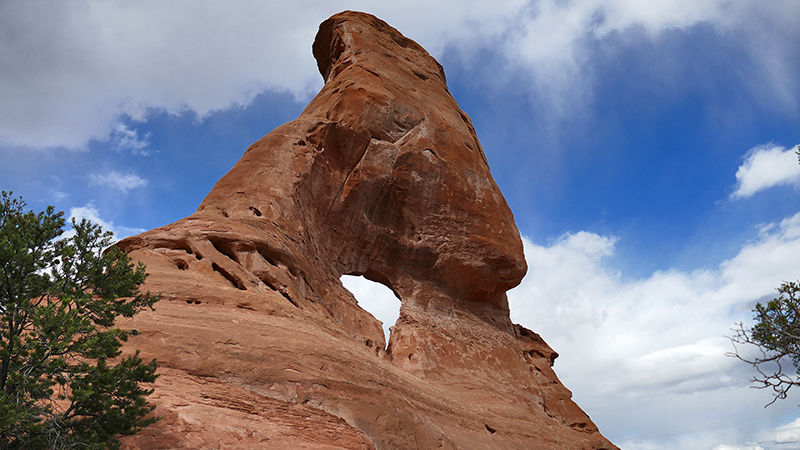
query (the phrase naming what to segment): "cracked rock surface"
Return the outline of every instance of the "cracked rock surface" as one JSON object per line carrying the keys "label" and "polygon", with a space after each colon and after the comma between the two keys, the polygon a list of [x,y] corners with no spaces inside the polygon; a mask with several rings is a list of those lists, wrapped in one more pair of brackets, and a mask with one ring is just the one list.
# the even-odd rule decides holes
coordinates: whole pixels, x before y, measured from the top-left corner
{"label": "cracked rock surface", "polygon": [[[248,148],[241,160],[217,183],[193,215],[172,224],[121,241],[117,245],[147,265],[150,275],[145,288],[163,295],[157,307],[119,325],[139,330],[125,348],[142,350],[143,358],[158,358],[161,375],[150,398],[163,420],[123,442],[127,449],[189,448],[430,449],[613,449],[554,374],[552,365],[557,355],[536,333],[510,322],[506,291],[519,284],[526,271],[522,243],[511,212],[493,178],[471,122],[447,90],[443,68],[419,45],[374,16],[347,11],[322,22],[312,49],[326,84],[297,119],[279,127]],[[361,308],[339,280],[343,274],[360,275],[388,286],[401,301],[400,316],[386,344],[380,322]]]}

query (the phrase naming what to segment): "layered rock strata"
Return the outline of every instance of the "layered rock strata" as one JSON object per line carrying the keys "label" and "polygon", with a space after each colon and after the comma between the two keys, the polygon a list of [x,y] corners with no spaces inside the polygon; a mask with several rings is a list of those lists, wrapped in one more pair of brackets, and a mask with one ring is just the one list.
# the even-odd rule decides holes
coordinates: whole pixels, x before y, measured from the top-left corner
{"label": "layered rock strata", "polygon": [[[161,374],[151,398],[163,420],[124,442],[127,449],[183,448],[456,449],[613,449],[552,371],[555,353],[537,334],[511,322],[505,291],[519,284],[526,271],[521,241],[511,212],[493,178],[471,122],[447,90],[443,69],[423,48],[381,20],[367,14],[346,11],[322,22],[312,49],[326,84],[297,119],[281,126],[248,148],[241,160],[215,186],[192,216],[116,244],[147,265],[150,275],[146,288],[163,294],[157,308],[123,324],[140,332],[127,345],[159,360]],[[380,322],[363,309],[339,281],[343,274],[360,275],[390,287],[402,304],[387,346]]]}

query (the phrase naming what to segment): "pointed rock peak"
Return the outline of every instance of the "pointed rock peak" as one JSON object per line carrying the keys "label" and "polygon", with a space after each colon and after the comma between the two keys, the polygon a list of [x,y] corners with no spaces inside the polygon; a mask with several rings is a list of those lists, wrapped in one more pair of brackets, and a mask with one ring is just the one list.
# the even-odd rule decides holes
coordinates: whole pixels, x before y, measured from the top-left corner
{"label": "pointed rock peak", "polygon": [[351,64],[361,65],[367,71],[369,67],[378,68],[390,67],[394,70],[403,70],[425,81],[432,77],[445,84],[445,75],[442,67],[425,49],[377,17],[362,12],[346,11],[331,17],[321,24],[312,48],[321,74],[326,81],[336,76]]}

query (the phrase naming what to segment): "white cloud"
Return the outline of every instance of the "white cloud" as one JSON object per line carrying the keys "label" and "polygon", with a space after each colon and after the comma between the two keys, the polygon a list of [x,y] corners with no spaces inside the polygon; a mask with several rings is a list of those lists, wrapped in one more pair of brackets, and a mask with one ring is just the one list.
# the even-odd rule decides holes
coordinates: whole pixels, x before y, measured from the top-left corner
{"label": "white cloud", "polygon": [[[104,220],[100,217],[99,212],[92,204],[88,204],[82,207],[75,207],[70,209],[68,223],[74,219],[79,222],[82,218],[101,226],[104,231],[109,231],[113,233],[115,241],[146,231],[145,229],[120,226],[115,226],[113,222]],[[74,230],[69,229],[63,236],[68,237],[74,235]]]}
{"label": "white cloud", "polygon": [[768,144],[755,147],[748,152],[744,161],[735,174],[737,181],[736,189],[731,195],[731,199],[745,198],[749,197],[760,191],[779,185],[794,184],[800,184],[800,166],[796,152],[796,147],[789,149],[779,146]]}
{"label": "white cloud", "polygon": [[111,138],[115,150],[119,152],[127,150],[131,151],[134,154],[140,154],[146,156],[150,153],[145,150],[149,145],[149,133],[143,137],[139,137],[138,131],[129,129],[124,123],[118,123],[114,125]]}
{"label": "white cloud", "polygon": [[499,78],[504,70],[522,68],[532,82],[528,83],[548,104],[549,114],[562,115],[580,107],[591,96],[592,74],[587,62],[595,44],[611,36],[623,36],[633,28],[645,30],[649,39],[657,40],[663,31],[708,24],[737,42],[751,57],[759,74],[742,81],[766,99],[794,104],[798,85],[788,54],[795,46],[797,31],[792,18],[800,14],[798,2],[763,2],[756,0],[663,1],[658,3],[629,0],[555,0],[491,2],[487,0],[427,2],[322,1],[294,2],[262,1],[216,2],[188,0],[145,2],[66,0],[53,4],[13,1],[0,2],[0,55],[0,145],[35,148],[57,147],[82,148],[91,140],[105,141],[112,137],[122,115],[141,121],[150,108],[176,113],[193,110],[203,117],[214,111],[247,104],[264,89],[290,92],[305,100],[322,84],[309,49],[319,23],[330,15],[348,7],[375,13],[439,56],[446,48],[458,48],[466,58],[482,49],[502,53],[509,65],[492,71]]}
{"label": "white cloud", "polygon": [[800,449],[800,419],[796,419],[790,423],[767,430],[757,434],[757,442],[752,442],[736,445],[729,445],[725,444],[717,446],[712,450],[795,450]]}
{"label": "white cloud", "polygon": [[286,90],[302,95],[321,84],[310,49],[321,14],[313,11],[313,4],[288,8],[277,2],[239,2],[235,7],[229,3],[185,1],[167,2],[94,2],[75,0],[48,5],[19,1],[1,2],[0,7],[0,26],[5,32],[0,44],[0,98],[4,99],[0,112],[0,141],[7,145],[38,148],[61,146],[80,149],[91,139],[106,141],[113,131],[115,121],[122,114],[141,120],[149,107],[175,113],[191,110],[203,116],[215,110],[250,102],[256,94],[267,88]]}
{"label": "white cloud", "polygon": [[131,189],[148,186],[147,180],[141,178],[133,172],[125,174],[116,171],[112,171],[105,175],[95,174],[90,174],[90,186],[98,186],[111,188],[119,190],[126,194]]}
{"label": "white cloud", "polygon": [[775,429],[771,434],[773,434],[772,439],[774,443],[783,445],[786,448],[800,448],[800,419],[798,419],[789,424]]}
{"label": "white cloud", "polygon": [[748,444],[744,445],[738,445],[734,446],[728,445],[719,445],[712,450],[764,450],[764,448],[757,444]]}
{"label": "white cloud", "polygon": [[530,271],[519,287],[509,292],[512,319],[540,333],[560,355],[555,367],[566,386],[574,391],[578,403],[588,411],[606,433],[614,434],[623,448],[681,449],[705,449],[723,445],[739,445],[740,449],[755,448],[745,444],[756,441],[767,449],[776,448],[755,438],[759,431],[773,426],[788,414],[800,415],[794,403],[762,408],[771,398],[768,392],[749,389],[750,367],[724,355],[733,349],[727,338],[734,323],[751,321],[751,309],[755,301],[773,296],[782,281],[800,277],[800,214],[763,228],[753,242],[744,245],[736,256],[715,267],[691,272],[671,270],[657,272],[644,279],[628,280],[605,265],[605,259],[613,254],[614,239],[584,232],[566,235],[547,247],[523,240]]}

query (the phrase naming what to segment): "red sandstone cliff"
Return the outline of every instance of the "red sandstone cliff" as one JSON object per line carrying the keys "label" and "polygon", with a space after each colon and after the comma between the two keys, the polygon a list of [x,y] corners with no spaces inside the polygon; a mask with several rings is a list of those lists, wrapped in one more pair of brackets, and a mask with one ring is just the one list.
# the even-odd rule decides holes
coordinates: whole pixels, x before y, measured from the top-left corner
{"label": "red sandstone cliff", "polygon": [[[550,368],[556,355],[536,333],[511,323],[505,292],[519,283],[526,271],[521,241],[511,212],[492,177],[471,122],[446,89],[444,70],[424,49],[381,20],[363,13],[343,12],[322,23],[312,49],[326,83],[299,118],[276,129],[249,148],[233,169],[219,181],[193,215],[170,225],[123,240],[118,245],[149,267],[147,289],[164,294],[156,309],[123,324],[140,332],[127,346],[159,360],[160,376],[151,399],[163,420],[124,442],[125,448],[420,449],[613,449]],[[339,281],[342,274],[361,275],[390,287],[403,304],[387,348],[379,321],[363,310]]]}

